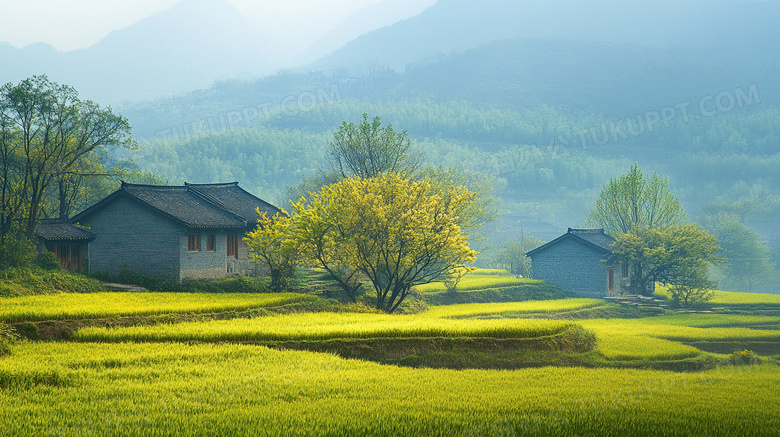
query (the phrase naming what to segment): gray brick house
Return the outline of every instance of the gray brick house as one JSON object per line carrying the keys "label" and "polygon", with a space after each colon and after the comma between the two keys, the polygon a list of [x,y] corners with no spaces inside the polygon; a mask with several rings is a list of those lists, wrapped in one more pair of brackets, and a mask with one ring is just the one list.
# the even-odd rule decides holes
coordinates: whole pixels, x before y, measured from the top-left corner
{"label": "gray brick house", "polygon": [[534,278],[541,279],[558,286],[568,293],[576,296],[597,298],[619,294],[628,287],[630,276],[628,265],[611,266],[602,262],[612,250],[610,246],[615,240],[600,229],[575,229],[569,228],[567,233],[527,253],[532,261],[532,270]]}
{"label": "gray brick house", "polygon": [[116,274],[124,268],[147,275],[172,277],[178,281],[185,279],[219,278],[234,274],[256,274],[256,266],[249,263],[247,247],[242,238],[256,225],[258,208],[270,215],[278,214],[280,210],[239,187],[237,182],[217,184],[185,184],[181,186],[164,186],[132,184],[123,182],[119,189],[102,200],[73,217],[71,221],[87,227],[94,236],[90,249],[90,270]]}

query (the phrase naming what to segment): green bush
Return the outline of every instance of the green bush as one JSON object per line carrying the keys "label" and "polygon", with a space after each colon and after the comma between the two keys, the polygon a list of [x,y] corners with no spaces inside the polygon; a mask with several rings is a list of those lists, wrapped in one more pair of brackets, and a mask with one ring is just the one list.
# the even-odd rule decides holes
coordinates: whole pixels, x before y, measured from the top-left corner
{"label": "green bush", "polygon": [[37,255],[37,251],[35,246],[32,241],[22,236],[12,236],[8,235],[0,245],[0,269],[10,268],[27,267],[31,266]]}
{"label": "green bush", "polygon": [[39,254],[35,260],[34,264],[44,270],[61,270],[62,268],[60,263],[58,259],[54,253],[45,250]]}
{"label": "green bush", "polygon": [[739,365],[749,365],[760,364],[761,360],[757,354],[754,351],[745,349],[745,350],[733,353],[727,360],[728,364]]}

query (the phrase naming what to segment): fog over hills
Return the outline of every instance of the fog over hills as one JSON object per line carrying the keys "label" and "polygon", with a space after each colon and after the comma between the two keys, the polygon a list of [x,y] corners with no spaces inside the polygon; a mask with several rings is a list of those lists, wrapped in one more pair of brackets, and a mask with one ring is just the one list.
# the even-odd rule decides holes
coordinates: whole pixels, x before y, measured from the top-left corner
{"label": "fog over hills", "polygon": [[82,96],[104,102],[115,103],[124,99],[151,98],[209,86],[214,80],[244,75],[270,72],[284,51],[283,45],[257,29],[230,5],[222,0],[186,0],[172,8],[144,19],[125,29],[114,31],[97,43],[85,49],[59,53],[46,44],[34,44],[21,49],[0,46],[0,56],[10,61],[0,65],[0,77],[15,81],[33,74],[47,73],[52,80],[69,84],[77,88]]}
{"label": "fog over hills", "polygon": [[333,29],[316,41],[302,53],[297,55],[293,64],[307,64],[314,60],[327,55],[341,48],[355,38],[379,28],[391,25],[404,19],[418,14],[436,1],[434,0],[387,0],[360,10],[347,17]]}
{"label": "fog over hills", "polygon": [[385,28],[376,30],[354,40],[341,49],[316,63],[319,67],[387,65],[401,71],[406,65],[438,54],[469,49],[495,40],[515,38],[528,38],[623,43],[632,43],[659,48],[676,47],[713,47],[727,45],[745,46],[756,42],[756,38],[764,38],[767,31],[779,35],[776,24],[780,15],[780,3],[769,1],[734,0],[698,0],[682,1],[664,0],[653,2],[602,0],[589,1],[575,0],[553,0],[541,2],[525,0],[489,0],[477,2],[466,0],[439,0],[436,4],[419,15]]}
{"label": "fog over hills", "polygon": [[127,100],[152,99],[210,86],[214,81],[229,79],[254,79],[293,65],[305,64],[340,47],[357,36],[420,12],[433,1],[387,0],[358,11],[302,53],[296,52],[285,44],[286,35],[267,32],[255,25],[224,0],[184,0],[170,9],[150,16],[124,29],[114,31],[89,48],[65,52],[58,51],[48,44],[36,42],[21,49],[0,41],[0,83],[16,82],[32,75],[45,73],[53,80],[75,86],[83,97],[93,99],[103,104],[117,104]]}
{"label": "fog over hills", "polygon": [[[615,65],[618,71],[634,68],[658,68],[660,74],[668,74],[664,66],[652,67],[654,58],[684,59],[691,57],[699,70],[709,63],[714,69],[726,71],[725,66],[755,64],[760,60],[775,64],[780,46],[780,1],[725,0],[676,2],[663,0],[650,6],[643,2],[556,0],[545,2],[494,0],[475,2],[464,0],[444,0],[419,2],[410,0],[385,0],[353,13],[302,53],[285,46],[285,35],[265,33],[223,0],[185,0],[170,9],[151,16],[121,30],[117,30],[86,49],[61,52],[41,42],[20,49],[0,42],[0,82],[15,82],[34,74],[46,73],[53,80],[75,86],[83,97],[114,105],[130,100],[146,100],[211,86],[214,81],[229,79],[255,79],[287,67],[304,65],[321,56],[305,70],[347,71],[356,76],[378,68],[391,67],[401,72],[411,65],[420,81],[431,81],[433,95],[450,86],[463,86],[464,75],[446,75],[443,82],[429,75],[444,68],[457,68],[457,55],[473,60],[482,56],[492,68],[468,72],[473,85],[486,86],[508,67],[523,69],[512,56],[525,59],[525,69],[559,68],[560,48],[549,53],[529,51],[513,52],[520,44],[561,43],[611,43],[600,54],[589,49],[574,55],[589,63],[587,56],[595,56],[588,70]],[[501,80],[519,80],[521,89],[535,86],[532,80],[514,74]],[[515,40],[502,47],[501,40]],[[500,80],[494,92],[503,88]]]}

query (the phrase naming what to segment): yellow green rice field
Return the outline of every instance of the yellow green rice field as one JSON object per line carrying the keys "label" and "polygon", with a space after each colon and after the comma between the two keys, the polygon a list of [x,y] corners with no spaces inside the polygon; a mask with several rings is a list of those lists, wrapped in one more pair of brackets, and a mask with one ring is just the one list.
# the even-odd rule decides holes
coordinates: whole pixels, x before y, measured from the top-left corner
{"label": "yellow green rice field", "polygon": [[[395,315],[341,312],[270,314],[247,318],[122,327],[82,327],[67,341],[15,341],[8,355],[0,356],[0,435],[132,435],[407,436],[515,436],[538,435],[579,436],[780,436],[780,351],[753,355],[762,362],[736,363],[729,354],[708,353],[695,346],[703,342],[751,341],[780,346],[780,317],[753,314],[677,313],[626,318],[619,310],[607,318],[617,305],[597,299],[561,299],[557,300],[432,306],[421,313]],[[0,298],[0,313],[5,320],[49,320],[151,314],[222,311],[267,307],[318,299],[307,295],[120,293],[99,293]],[[516,340],[556,338],[574,331],[596,336],[595,349],[583,351],[565,348],[565,343],[550,343],[548,348],[514,352],[503,349],[517,346]],[[265,348],[297,345],[345,344],[356,357],[366,348],[389,348],[382,353],[403,366],[341,357],[340,349],[326,349],[329,353]],[[414,367],[418,356],[444,360],[452,353],[463,354],[461,362],[481,364],[490,353],[502,356],[489,368]],[[705,363],[685,372],[649,370],[657,364],[675,368],[677,362]],[[494,367],[508,359],[529,360],[529,368]],[[445,339],[458,343],[447,350]],[[596,310],[601,318],[585,318]],[[744,301],[764,300],[749,295]]]}

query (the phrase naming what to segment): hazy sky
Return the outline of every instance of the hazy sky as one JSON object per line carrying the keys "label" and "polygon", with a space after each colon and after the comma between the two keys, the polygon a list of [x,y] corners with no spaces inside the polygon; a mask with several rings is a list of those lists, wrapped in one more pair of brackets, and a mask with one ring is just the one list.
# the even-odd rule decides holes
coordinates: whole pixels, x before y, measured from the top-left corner
{"label": "hazy sky", "polygon": [[[4,41],[18,47],[37,42],[45,42],[62,51],[83,48],[95,43],[113,30],[125,28],[145,17],[172,7],[181,0],[0,0],[0,42]],[[379,3],[383,0],[226,0],[255,23],[268,31],[288,35],[288,40],[312,41],[337,25],[349,15],[365,7]],[[434,0],[423,0],[419,2],[429,4]]]}

